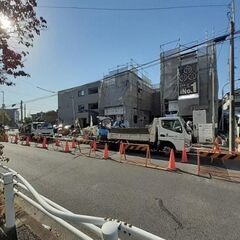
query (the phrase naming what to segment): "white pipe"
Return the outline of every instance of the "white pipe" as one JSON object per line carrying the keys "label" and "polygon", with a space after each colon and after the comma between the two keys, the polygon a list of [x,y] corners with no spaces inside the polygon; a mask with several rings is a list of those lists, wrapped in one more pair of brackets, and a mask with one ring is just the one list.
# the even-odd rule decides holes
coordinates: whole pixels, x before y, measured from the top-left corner
{"label": "white pipe", "polygon": [[82,215],[71,213],[67,213],[57,210],[50,205],[44,200],[41,197],[37,191],[32,187],[30,183],[14,170],[3,165],[0,165],[2,167],[10,171],[22,181],[22,182],[28,189],[32,194],[36,200],[37,200],[40,205],[52,214],[64,219],[67,220],[79,223],[79,222],[90,223],[102,226],[106,221],[104,218],[100,217],[96,217],[92,216]]}
{"label": "white pipe", "polygon": [[[43,208],[51,213],[51,214],[56,215],[61,218],[68,219],[66,220],[78,222],[91,223],[102,226],[107,220],[104,219],[99,217],[95,217],[83,215],[79,215],[69,212],[64,212],[63,208],[58,208],[63,211],[61,211],[57,210],[46,202],[41,195],[37,193],[35,189],[30,185],[27,180],[26,180],[19,174],[15,171],[5,166],[0,164],[0,168],[1,167],[8,170],[13,172],[23,183],[25,186],[33,195]],[[120,221],[118,223],[120,227],[119,226],[119,231],[121,232],[125,232],[134,236],[142,238],[149,240],[164,240],[164,239],[150,233],[139,228],[127,224]]]}
{"label": "white pipe", "polygon": [[[80,223],[84,226],[100,237],[102,240],[102,230],[98,227],[92,224],[84,223]],[[51,205],[59,210],[63,211],[64,212],[72,213],[72,212],[59,205],[47,198],[42,195],[40,195],[43,199]],[[29,191],[22,183],[18,182],[15,180],[14,179],[14,184],[18,186],[27,191]]]}
{"label": "white pipe", "polygon": [[88,236],[84,233],[80,231],[65,221],[60,218],[57,217],[53,215],[47,211],[39,204],[34,201],[33,200],[22,193],[15,189],[14,190],[14,191],[17,195],[23,199],[28,202],[35,207],[54,220],[74,234],[82,239],[87,240],[94,240]]}
{"label": "white pipe", "polygon": [[13,182],[13,176],[12,172],[8,172],[10,173],[4,173],[3,176],[4,192],[5,212],[6,218],[6,228],[9,229],[15,228],[15,218],[14,201]]}

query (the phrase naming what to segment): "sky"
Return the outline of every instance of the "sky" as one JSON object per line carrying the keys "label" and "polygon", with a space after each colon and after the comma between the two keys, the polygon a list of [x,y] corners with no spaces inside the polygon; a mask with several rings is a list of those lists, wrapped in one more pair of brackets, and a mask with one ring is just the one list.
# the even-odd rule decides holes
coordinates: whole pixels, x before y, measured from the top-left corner
{"label": "sky", "polygon": [[[227,33],[229,24],[227,13],[230,10],[226,7],[173,9],[154,11],[102,11],[48,8],[43,6],[64,6],[87,7],[118,8],[146,8],[167,7],[187,5],[220,4],[229,4],[231,0],[100,0],[38,0],[37,13],[48,21],[48,28],[34,41],[34,45],[24,63],[26,72],[30,73],[30,78],[19,78],[13,81],[17,84],[12,87],[0,86],[0,91],[4,91],[6,106],[16,103],[18,108],[21,100],[26,101],[27,115],[42,111],[57,110],[57,96],[37,100],[28,103],[29,100],[53,95],[53,93],[39,89],[39,87],[55,92],[101,79],[110,70],[131,61],[141,64],[158,58],[161,51],[173,48],[180,44],[187,44],[198,43],[210,38]],[[229,41],[217,46],[218,75],[219,83],[219,92],[223,91],[222,87],[229,79],[228,67]],[[160,66],[156,65],[145,69],[153,84],[160,83]],[[240,78],[239,63],[240,39],[236,37],[235,46],[235,61],[236,69],[235,79]],[[240,29],[240,0],[236,0],[236,30]]]}

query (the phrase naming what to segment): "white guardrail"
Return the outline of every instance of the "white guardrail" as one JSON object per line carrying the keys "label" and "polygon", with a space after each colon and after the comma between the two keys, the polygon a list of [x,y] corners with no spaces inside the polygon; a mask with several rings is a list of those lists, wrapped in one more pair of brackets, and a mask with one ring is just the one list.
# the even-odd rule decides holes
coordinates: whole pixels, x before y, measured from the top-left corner
{"label": "white guardrail", "polygon": [[[115,219],[91,216],[76,214],[66,209],[38,193],[27,180],[18,173],[10,168],[1,164],[0,167],[4,172],[0,172],[0,181],[4,187],[5,209],[5,215],[6,221],[5,225],[6,231],[10,235],[13,240],[17,239],[16,236],[14,203],[14,193],[57,222],[63,227],[67,229],[74,234],[80,239],[87,240],[99,239],[104,240],[118,240],[121,236],[124,240],[124,236],[150,240],[164,240],[164,239],[150,233],[125,222]],[[81,224],[87,230],[92,232],[95,238],[89,236],[85,233],[70,224],[70,223]],[[24,191],[30,192],[36,201],[24,194]]]}

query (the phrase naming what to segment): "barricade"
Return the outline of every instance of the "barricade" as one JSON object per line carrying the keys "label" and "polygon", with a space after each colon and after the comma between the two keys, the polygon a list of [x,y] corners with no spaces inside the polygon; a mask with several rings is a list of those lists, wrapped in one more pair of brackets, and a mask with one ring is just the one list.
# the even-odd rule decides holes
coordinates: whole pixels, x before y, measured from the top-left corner
{"label": "barricade", "polygon": [[44,137],[42,143],[41,142],[41,137],[39,140],[40,143],[36,142],[38,143],[35,145],[37,148],[40,148],[48,150],[48,146],[47,139],[48,138]]}
{"label": "barricade", "polygon": [[54,137],[53,142],[51,145],[49,144],[50,149],[51,148],[55,151],[62,151],[60,152],[64,151],[64,146],[62,142],[59,138],[55,138]]}
{"label": "barricade", "polygon": [[124,157],[124,161],[127,161],[142,165],[144,163],[142,163],[135,161],[127,159],[126,154],[126,150],[139,151],[141,151],[146,152],[146,156],[144,166],[146,166],[147,167],[150,162],[151,164],[151,159],[150,148],[148,144],[141,144],[125,143],[121,143],[120,146],[120,161],[121,163]]}
{"label": "barricade", "polygon": [[[224,168],[226,164],[226,161],[235,161],[239,162],[239,167],[240,165],[240,154],[232,153],[230,153],[226,151],[217,152],[204,149],[198,149],[197,152],[197,175],[206,174],[212,175],[223,178],[229,178],[238,179],[240,182],[240,174],[236,174],[232,173],[229,172],[230,169]],[[206,165],[203,166],[201,159],[201,158],[205,158],[205,160],[211,159],[210,164]],[[221,167],[217,167],[213,165],[214,161],[221,161],[222,165],[224,165],[224,167],[220,166]]]}
{"label": "barricade", "polygon": [[30,146],[30,137],[28,136],[24,137],[22,137],[21,140],[20,144],[21,142],[21,145],[26,146]]}

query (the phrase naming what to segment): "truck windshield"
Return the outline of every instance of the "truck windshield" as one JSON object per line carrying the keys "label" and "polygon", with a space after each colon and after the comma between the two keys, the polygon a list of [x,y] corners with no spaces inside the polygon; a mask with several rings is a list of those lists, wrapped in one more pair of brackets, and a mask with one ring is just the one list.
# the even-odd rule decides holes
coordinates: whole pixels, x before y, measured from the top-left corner
{"label": "truck windshield", "polygon": [[161,121],[162,127],[169,130],[180,133],[182,133],[182,127],[180,121],[177,119],[165,119]]}
{"label": "truck windshield", "polygon": [[42,129],[52,129],[53,128],[52,124],[48,123],[43,123],[41,126]]}

